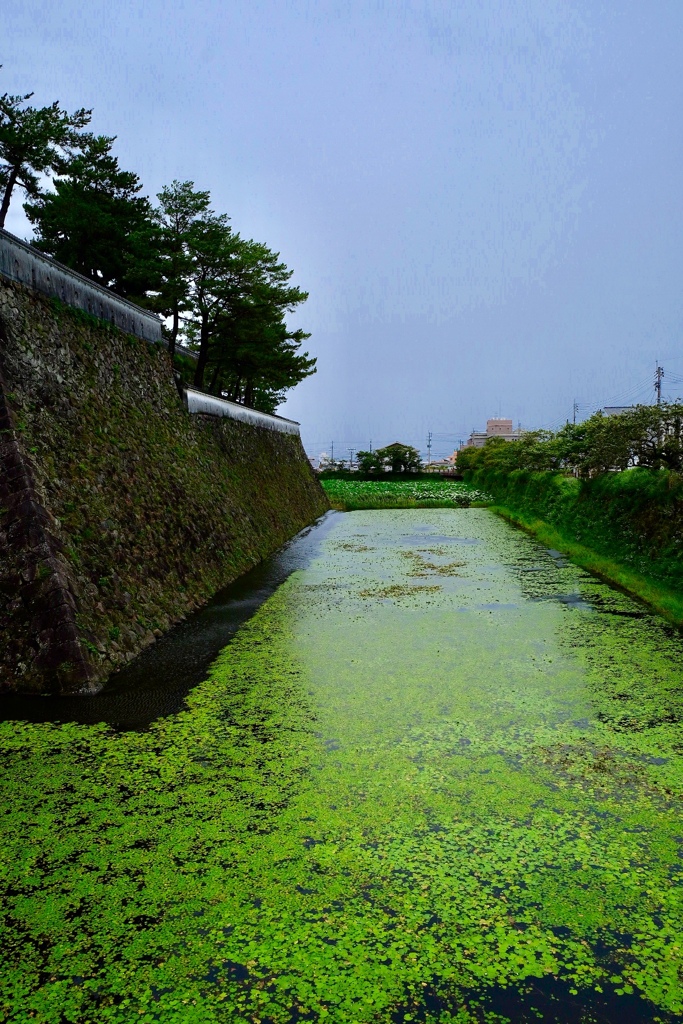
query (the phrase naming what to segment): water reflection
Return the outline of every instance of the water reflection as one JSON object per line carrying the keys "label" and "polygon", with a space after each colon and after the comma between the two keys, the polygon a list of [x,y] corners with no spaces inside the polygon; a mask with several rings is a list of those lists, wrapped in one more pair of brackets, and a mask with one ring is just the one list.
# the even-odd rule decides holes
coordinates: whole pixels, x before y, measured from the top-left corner
{"label": "water reflection", "polygon": [[112,675],[101,692],[93,696],[62,697],[19,695],[3,695],[0,705],[0,721],[19,720],[34,722],[76,722],[82,724],[106,723],[123,730],[147,728],[154,719],[182,710],[188,692],[205,678],[208,668],[236,632],[291,573],[308,565],[339,513],[330,511],[314,525],[305,529],[278,551],[218,593],[206,606],[176,626],[128,665]]}

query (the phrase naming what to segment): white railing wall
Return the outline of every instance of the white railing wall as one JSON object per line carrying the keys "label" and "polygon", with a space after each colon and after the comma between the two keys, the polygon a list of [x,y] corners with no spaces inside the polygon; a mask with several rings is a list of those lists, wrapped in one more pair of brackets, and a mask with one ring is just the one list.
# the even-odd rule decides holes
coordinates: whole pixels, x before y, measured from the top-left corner
{"label": "white railing wall", "polygon": [[183,391],[185,404],[189,412],[229,418],[267,429],[296,435],[300,435],[300,425],[295,421],[262,412],[228,400],[216,397],[190,387],[185,387]]}
{"label": "white railing wall", "polygon": [[0,228],[0,275],[27,286],[47,296],[57,298],[65,304],[81,309],[102,320],[108,321],[126,332],[152,342],[162,342],[161,320],[156,315],[124,299],[73,270],[48,257],[26,243]]}

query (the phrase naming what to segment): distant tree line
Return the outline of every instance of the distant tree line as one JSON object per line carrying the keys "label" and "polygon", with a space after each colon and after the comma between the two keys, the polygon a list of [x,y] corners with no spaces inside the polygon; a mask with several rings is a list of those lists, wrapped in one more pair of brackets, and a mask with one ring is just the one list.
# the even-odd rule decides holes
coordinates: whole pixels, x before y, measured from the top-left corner
{"label": "distant tree line", "polygon": [[397,442],[382,448],[371,451],[357,451],[357,465],[360,472],[370,475],[388,472],[397,473],[414,473],[420,471],[422,464],[420,454],[414,447]]}
{"label": "distant tree line", "polygon": [[524,432],[519,440],[511,441],[498,437],[489,438],[482,448],[467,447],[458,452],[457,467],[459,473],[470,470],[491,469],[507,472],[515,470],[566,472],[586,477],[609,471],[619,471],[634,467],[683,471],[683,404],[663,403],[659,405],[640,405],[616,415],[607,416],[599,412],[580,424],[568,423],[556,432],[541,430]]}
{"label": "distant tree line", "polygon": [[421,470],[422,464],[419,452],[413,447],[396,442],[383,448],[366,451],[361,450],[357,452],[355,462],[348,460],[335,460],[328,456],[321,457],[320,470],[325,473],[344,473],[356,472],[364,476],[373,476],[386,473],[416,473]]}
{"label": "distant tree line", "polygon": [[315,371],[316,360],[299,349],[310,334],[289,328],[285,318],[307,299],[307,293],[291,284],[292,272],[267,245],[243,238],[230,227],[228,216],[212,211],[209,191],[197,190],[192,181],[174,181],[158,193],[155,204],[142,194],[142,183],[136,173],[122,169],[112,149],[116,138],[87,132],[92,112],[83,108],[69,115],[56,103],[39,109],[28,104],[32,95],[0,95],[0,224],[3,228],[15,190],[24,192],[24,208],[35,232],[34,246],[110,290],[160,314],[172,359],[181,343],[198,353],[190,374],[194,385],[267,412],[273,412],[288,390]]}

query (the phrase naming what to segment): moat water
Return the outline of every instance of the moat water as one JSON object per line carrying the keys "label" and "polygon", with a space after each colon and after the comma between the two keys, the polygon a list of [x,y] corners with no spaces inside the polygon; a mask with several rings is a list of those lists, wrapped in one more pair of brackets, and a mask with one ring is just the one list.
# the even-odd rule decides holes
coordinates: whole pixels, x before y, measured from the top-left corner
{"label": "moat water", "polygon": [[98,711],[22,716],[18,703],[0,724],[0,809],[4,816],[0,1001],[7,1020],[213,1022],[392,1022],[675,1021],[683,1015],[683,813],[683,637],[641,605],[538,545],[484,509],[354,512],[331,516],[249,580],[151,651],[104,695]]}

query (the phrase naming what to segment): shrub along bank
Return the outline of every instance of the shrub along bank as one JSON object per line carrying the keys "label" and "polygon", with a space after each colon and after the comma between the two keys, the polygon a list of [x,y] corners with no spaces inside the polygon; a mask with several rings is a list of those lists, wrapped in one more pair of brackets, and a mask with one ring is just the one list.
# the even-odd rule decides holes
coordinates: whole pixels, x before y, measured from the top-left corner
{"label": "shrub along bank", "polygon": [[578,563],[635,593],[673,621],[683,624],[683,476],[672,471],[637,468],[580,479],[558,473],[485,468],[469,470],[465,476],[469,482],[493,495],[495,509],[519,525],[534,533],[542,542],[564,551]]}

